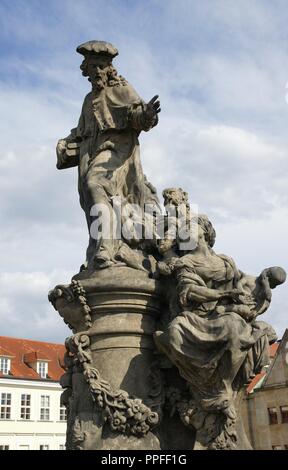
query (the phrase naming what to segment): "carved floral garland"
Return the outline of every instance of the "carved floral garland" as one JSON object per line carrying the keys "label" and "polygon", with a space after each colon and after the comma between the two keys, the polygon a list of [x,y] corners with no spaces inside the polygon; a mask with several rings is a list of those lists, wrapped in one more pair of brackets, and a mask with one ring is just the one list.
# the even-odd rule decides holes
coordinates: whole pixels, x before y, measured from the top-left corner
{"label": "carved floral garland", "polygon": [[81,284],[80,281],[72,280],[71,285],[71,287],[75,297],[78,297],[78,300],[81,305],[81,309],[84,316],[85,325],[90,328],[92,324],[91,315],[91,310],[86,297],[86,293],[85,290]]}
{"label": "carved floral garland", "polygon": [[[82,312],[84,317],[84,323],[87,328],[90,328],[92,324],[91,315],[91,310],[88,303],[85,290],[79,281],[73,280],[69,286],[59,285],[49,292],[48,299],[52,304],[56,311],[56,300],[59,298],[64,297],[68,302],[72,302],[76,300],[80,303]],[[75,334],[77,331],[64,317],[63,320]]]}
{"label": "carved floral garland", "polygon": [[[112,430],[127,434],[131,434],[137,436],[143,436],[159,423],[159,416],[157,412],[152,410],[139,399],[130,397],[126,391],[122,390],[113,390],[110,384],[101,378],[100,373],[96,368],[92,366],[92,359],[90,351],[86,349],[90,346],[89,330],[85,332],[78,333],[66,340],[66,346],[67,350],[66,357],[71,359],[71,353],[75,355],[83,368],[83,374],[89,386],[94,401],[109,423]],[[49,299],[55,308],[57,298],[64,296],[68,302],[73,302],[76,298],[80,304],[84,316],[85,326],[90,329],[92,323],[91,316],[91,309],[88,303],[85,290],[79,281],[73,280],[69,286],[58,285],[54,290],[49,293]]]}
{"label": "carved floral garland", "polygon": [[90,350],[86,350],[90,344],[90,339],[87,332],[77,334],[70,338],[68,348],[73,351],[77,347],[77,357],[83,368],[84,377],[89,385],[90,390],[97,407],[101,409],[105,417],[109,423],[112,430],[125,434],[131,434],[140,437],[145,435],[154,427],[158,424],[159,420],[158,413],[153,411],[139,399],[130,397],[126,391],[120,390],[113,390],[110,384],[101,378],[99,371],[91,365],[92,361]]}

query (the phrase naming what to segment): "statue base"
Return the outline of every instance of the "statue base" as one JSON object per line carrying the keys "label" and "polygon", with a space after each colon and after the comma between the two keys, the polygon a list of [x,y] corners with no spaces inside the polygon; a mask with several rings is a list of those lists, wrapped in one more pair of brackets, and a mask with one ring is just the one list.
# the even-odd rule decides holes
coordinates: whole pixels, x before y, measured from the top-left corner
{"label": "statue base", "polygon": [[149,278],[148,273],[122,266],[97,271],[92,275],[84,271],[74,276],[69,286],[58,285],[50,294],[49,298],[63,319],[73,331],[74,335],[66,341],[66,363],[67,371],[61,379],[61,384],[65,390],[63,394],[63,402],[68,408],[67,439],[67,449],[120,450],[156,450],[174,447],[170,442],[174,427],[181,428],[184,440],[182,445],[187,449],[192,449],[194,432],[185,429],[180,420],[171,420],[170,435],[162,424],[162,410],[165,398],[163,376],[158,363],[159,354],[156,349],[153,338],[161,311],[161,296],[160,285],[157,280]]}
{"label": "statue base", "polygon": [[[167,307],[161,303],[165,297],[158,280],[150,278],[148,273],[119,265],[92,273],[85,270],[74,276],[70,285],[58,285],[49,295],[50,300],[63,319],[73,331],[73,335],[65,341],[67,352],[65,356],[66,372],[62,377],[60,382],[63,388],[62,401],[66,406],[68,411],[66,448],[70,450],[207,450],[206,440],[209,433],[202,436],[204,429],[197,431],[185,416],[188,407],[183,415],[183,399],[178,413],[170,410],[168,404],[174,401],[178,409],[177,396],[187,393],[187,382],[181,378],[177,369],[166,359],[166,365],[155,344],[153,335],[159,328],[159,319]],[[251,449],[238,414],[236,425],[238,438],[232,450]],[[219,419],[215,416],[215,424]]]}

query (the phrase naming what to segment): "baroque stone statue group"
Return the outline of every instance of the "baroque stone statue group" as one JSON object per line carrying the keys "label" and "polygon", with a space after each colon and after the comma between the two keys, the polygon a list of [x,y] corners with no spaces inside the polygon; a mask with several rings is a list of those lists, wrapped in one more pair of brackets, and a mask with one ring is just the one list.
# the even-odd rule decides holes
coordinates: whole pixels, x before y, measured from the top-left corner
{"label": "baroque stone statue group", "polygon": [[57,145],[57,169],[77,167],[80,204],[85,213],[89,236],[86,259],[69,285],[58,284],[49,294],[49,299],[74,334],[66,340],[65,373],[61,378],[62,400],[68,411],[66,448],[70,449],[97,450],[128,449],[165,450],[252,449],[243,427],[239,410],[243,392],[248,383],[269,363],[269,346],[278,339],[273,327],[256,318],[267,310],[271,302],[272,289],[286,281],[286,272],[280,267],[265,268],[257,277],[244,273],[229,256],[214,252],[216,231],[207,215],[194,213],[190,207],[187,193],[180,188],[169,188],[163,191],[164,208],[163,212],[156,190],[143,173],[140,157],[138,136],[143,131],[149,131],[158,124],[160,104],[157,94],[146,104],[127,81],[117,71],[111,63],[119,53],[112,44],[102,41],[89,41],[76,48],[83,57],[81,72],[91,83],[92,89],[85,98],[78,124],[67,137],[60,139]]}

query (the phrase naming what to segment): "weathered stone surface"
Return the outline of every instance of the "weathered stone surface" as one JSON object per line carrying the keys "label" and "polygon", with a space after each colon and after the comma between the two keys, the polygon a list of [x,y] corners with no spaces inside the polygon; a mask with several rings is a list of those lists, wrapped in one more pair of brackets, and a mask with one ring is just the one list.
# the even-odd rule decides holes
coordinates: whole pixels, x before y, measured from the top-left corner
{"label": "weathered stone surface", "polygon": [[[268,347],[277,337],[272,327],[255,319],[267,310],[271,302],[272,290],[286,280],[286,272],[280,267],[266,268],[257,278],[243,273],[229,256],[214,252],[216,232],[207,216],[193,214],[188,201],[188,194],[180,188],[167,188],[163,193],[166,213],[162,215],[156,190],[143,173],[140,160],[138,137],[141,131],[149,131],[157,124],[160,105],[157,94],[147,105],[112,65],[112,59],[119,53],[112,44],[101,41],[90,41],[78,47],[77,51],[85,57],[80,68],[92,84],[92,90],[85,98],[78,125],[66,138],[59,140],[57,147],[57,169],[78,166],[80,203],[85,213],[89,234],[89,244],[85,261],[69,285],[58,285],[49,294],[49,299],[74,334],[66,340],[66,372],[60,381],[64,390],[62,398],[68,410],[67,449],[155,449],[203,450],[210,449],[250,449],[239,415],[239,403],[243,389],[268,361]],[[144,212],[145,204],[149,204],[150,213]]]}
{"label": "weathered stone surface", "polygon": [[[197,236],[194,247],[181,255],[178,241],[162,244],[162,254],[165,260],[158,263],[160,273],[169,279],[171,287],[168,298],[171,319],[163,330],[156,332],[154,336],[159,351],[168,356],[189,386],[189,393],[179,395],[175,405],[184,423],[197,429],[195,446],[195,450],[216,449],[243,449],[250,448],[245,437],[239,414],[239,394],[243,388],[269,361],[268,348],[277,338],[274,329],[264,322],[255,321],[257,316],[265,312],[270,305],[273,289],[286,280],[286,272],[280,267],[267,268],[257,277],[249,276],[240,271],[229,256],[216,254],[213,249],[216,233],[207,216],[201,215],[196,218],[198,226],[196,232],[193,226],[193,215],[189,213],[188,226],[191,225],[191,237]],[[186,193],[182,197],[173,198],[175,206],[186,199]]]}
{"label": "weathered stone surface", "polygon": [[[97,214],[90,210],[95,206],[105,206],[110,217],[115,214],[113,198],[120,198],[120,207],[130,211],[131,204],[136,204],[142,212],[145,203],[157,202],[153,189],[143,174],[140,160],[138,136],[141,131],[148,131],[157,124],[160,104],[156,96],[147,104],[140,98],[128,82],[118,74],[112,63],[116,48],[110,44],[102,41],[90,41],[76,48],[79,53],[84,55],[84,59],[81,65],[82,74],[88,77],[92,85],[92,90],[85,98],[78,124],[67,137],[60,139],[57,146],[57,169],[63,169],[78,166],[79,181],[78,186],[81,206],[85,212],[90,238],[87,254],[87,264],[90,269],[115,265],[122,261],[123,244],[135,248],[142,244],[137,235],[131,237],[122,235],[120,239],[113,236],[109,238],[98,229],[95,237],[91,237],[91,227],[97,218]],[[119,216],[118,224],[124,223],[123,217]]]}

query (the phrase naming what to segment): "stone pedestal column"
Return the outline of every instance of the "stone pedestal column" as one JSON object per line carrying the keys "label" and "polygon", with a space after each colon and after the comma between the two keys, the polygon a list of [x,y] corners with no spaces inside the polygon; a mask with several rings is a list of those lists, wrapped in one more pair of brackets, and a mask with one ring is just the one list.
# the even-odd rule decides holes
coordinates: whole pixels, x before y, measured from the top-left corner
{"label": "stone pedestal column", "polygon": [[161,417],[161,405],[163,401],[163,387],[153,339],[157,320],[160,314],[160,293],[157,281],[150,279],[146,273],[126,267],[115,267],[99,271],[89,277],[85,271],[74,277],[70,286],[57,286],[50,294],[50,299],[59,313],[73,330],[74,335],[66,341],[67,352],[66,357],[67,372],[60,381],[65,389],[63,400],[68,406],[67,448],[75,449],[160,449],[161,445],[158,430]]}

